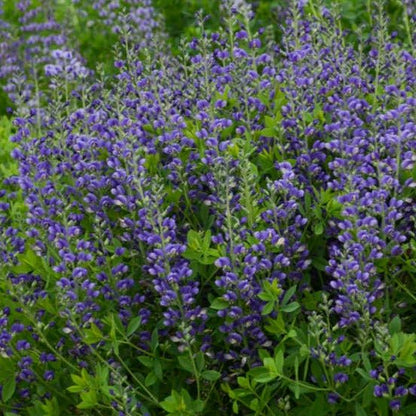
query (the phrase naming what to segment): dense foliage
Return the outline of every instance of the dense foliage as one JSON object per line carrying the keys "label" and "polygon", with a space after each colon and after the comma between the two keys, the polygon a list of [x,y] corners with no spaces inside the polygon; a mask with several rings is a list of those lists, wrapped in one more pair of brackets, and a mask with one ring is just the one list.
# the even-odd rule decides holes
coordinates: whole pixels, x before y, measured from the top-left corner
{"label": "dense foliage", "polygon": [[411,0],[380,2],[259,1],[61,0],[5,0],[0,6],[0,80],[4,96],[0,126],[0,408],[4,415],[233,415],[416,415],[416,236],[416,67],[415,44],[416,6]]}

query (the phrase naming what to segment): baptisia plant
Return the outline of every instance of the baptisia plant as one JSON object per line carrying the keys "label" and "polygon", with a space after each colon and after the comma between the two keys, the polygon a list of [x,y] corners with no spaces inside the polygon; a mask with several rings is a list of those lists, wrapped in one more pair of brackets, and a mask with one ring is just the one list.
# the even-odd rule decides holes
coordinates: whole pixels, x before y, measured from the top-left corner
{"label": "baptisia plant", "polygon": [[[415,88],[415,62],[410,43],[401,44],[388,34],[381,5],[376,11],[374,31],[366,42],[349,46],[338,15],[331,8],[312,2],[295,2],[287,11],[283,38],[276,42],[272,30],[256,28],[255,13],[246,1],[227,1],[221,6],[222,24],[216,31],[207,30],[205,17],[199,14],[195,38],[182,41],[179,54],[171,53],[162,32],[163,20],[148,1],[78,3],[71,5],[72,22],[47,23],[50,30],[77,36],[76,19],[91,21],[90,26],[114,33],[113,75],[108,75],[105,65],[93,73],[64,37],[60,45],[36,50],[43,59],[17,60],[32,41],[23,35],[18,45],[7,37],[1,54],[24,73],[29,93],[9,91],[16,104],[12,155],[19,170],[11,172],[0,195],[2,293],[4,297],[0,318],[1,407],[7,414],[38,415],[75,414],[96,415],[209,415],[213,413],[259,415],[354,414],[413,414],[415,392],[415,326],[409,317],[415,303],[411,283],[414,278]],[[18,3],[26,18],[40,18],[46,9]],[[43,25],[36,42],[45,45]],[[51,2],[51,10],[61,14],[63,8]],[[21,205],[15,208],[14,195],[21,195]]]}

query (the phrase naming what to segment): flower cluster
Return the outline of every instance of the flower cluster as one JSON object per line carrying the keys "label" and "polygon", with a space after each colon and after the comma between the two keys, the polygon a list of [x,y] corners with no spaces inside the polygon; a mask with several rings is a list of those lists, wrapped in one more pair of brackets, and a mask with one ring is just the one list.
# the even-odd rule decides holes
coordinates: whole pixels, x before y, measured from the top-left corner
{"label": "flower cluster", "polygon": [[0,79],[5,81],[4,89],[16,105],[37,109],[42,93],[41,88],[43,81],[43,67],[52,61],[51,50],[66,47],[68,40],[61,27],[52,16],[51,11],[52,3],[46,2],[42,7],[35,4],[30,0],[26,0],[16,3],[16,12],[18,16],[18,23],[8,21],[2,18],[2,32],[6,41],[2,43],[0,58],[1,66]]}

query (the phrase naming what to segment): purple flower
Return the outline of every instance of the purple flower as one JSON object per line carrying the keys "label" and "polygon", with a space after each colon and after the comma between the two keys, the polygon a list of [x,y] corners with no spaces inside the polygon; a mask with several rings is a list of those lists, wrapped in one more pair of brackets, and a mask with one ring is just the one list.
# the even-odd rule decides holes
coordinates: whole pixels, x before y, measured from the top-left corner
{"label": "purple flower", "polygon": [[73,270],[72,274],[73,278],[78,279],[85,277],[88,273],[87,269],[81,267],[77,267]]}
{"label": "purple flower", "polygon": [[218,268],[230,267],[231,265],[230,259],[226,257],[220,257],[222,258],[218,258],[215,262],[215,266],[220,267]]}
{"label": "purple flower", "polygon": [[391,400],[389,403],[390,408],[395,412],[400,410],[401,406],[401,404],[400,400]]}
{"label": "purple flower", "polygon": [[339,399],[339,394],[335,392],[330,392],[328,395],[327,400],[329,404],[334,404],[338,403]]}
{"label": "purple flower", "polygon": [[347,382],[349,378],[347,374],[343,373],[336,373],[334,376],[334,380],[337,384],[338,383],[342,384]]}
{"label": "purple flower", "polygon": [[52,370],[48,370],[44,372],[43,376],[44,380],[49,381],[53,380],[55,376],[54,372]]}
{"label": "purple flower", "polygon": [[416,396],[416,384],[413,384],[415,385],[410,386],[408,390],[408,391],[411,395]]}
{"label": "purple flower", "polygon": [[374,396],[379,397],[383,397],[383,396],[388,394],[388,388],[387,384],[383,384],[385,383],[378,385],[374,386]]}
{"label": "purple flower", "polygon": [[30,349],[31,346],[29,342],[28,341],[23,339],[24,340],[21,340],[17,341],[16,345],[16,349],[19,351],[27,350]]}

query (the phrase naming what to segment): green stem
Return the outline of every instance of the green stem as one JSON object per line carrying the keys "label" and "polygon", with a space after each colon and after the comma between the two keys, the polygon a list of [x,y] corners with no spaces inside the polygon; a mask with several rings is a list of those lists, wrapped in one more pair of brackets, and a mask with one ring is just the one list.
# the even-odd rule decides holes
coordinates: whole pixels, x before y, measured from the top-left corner
{"label": "green stem", "polygon": [[228,233],[230,249],[230,256],[233,267],[235,264],[234,249],[233,236],[232,217],[230,205],[230,193],[228,176],[227,175],[226,182],[226,196],[225,194],[226,202],[226,221]]}
{"label": "green stem", "polygon": [[413,55],[415,54],[415,47],[413,43],[412,34],[412,32],[410,28],[409,17],[406,8],[405,4],[403,7],[404,18],[404,22],[406,31],[408,38],[409,43],[412,49]]}
{"label": "green stem", "polygon": [[416,296],[404,285],[397,279],[396,282],[400,288],[404,290],[416,303]]}
{"label": "green stem", "polygon": [[[118,354],[115,354],[117,358],[123,367],[136,383],[145,391],[148,396],[148,397],[144,396],[142,393],[138,392],[140,395],[148,400],[149,400],[149,397],[153,403],[159,407],[159,403],[157,399],[146,387],[134,374]],[[104,360],[102,358],[99,354],[97,354],[107,366],[109,364]]]}
{"label": "green stem", "polygon": [[373,22],[371,10],[371,6],[372,0],[367,0],[367,11],[369,19],[369,24],[371,28],[373,26]]}
{"label": "green stem", "polygon": [[[68,397],[61,392],[55,389],[52,385],[47,383],[40,374],[32,368],[31,369],[37,378],[36,382],[41,384],[44,385],[47,390],[51,390],[52,391],[57,395],[61,397],[66,400],[67,398]],[[23,358],[23,355],[18,351],[15,348],[11,347],[12,350],[14,355],[18,357]]]}
{"label": "green stem", "polygon": [[[137,384],[148,396],[147,396],[142,393],[138,392],[136,393],[148,401],[150,397],[150,401],[159,406],[159,403],[157,399],[147,388],[134,374],[122,359],[118,353],[115,353],[115,355],[123,367],[132,378]],[[95,355],[100,362],[111,370],[113,369],[103,357],[98,353],[94,347],[90,347],[91,352]],[[70,322],[74,325],[80,335],[82,336],[82,332],[80,328],[75,321]]]}
{"label": "green stem", "polygon": [[42,331],[38,329],[38,322],[31,316],[30,312],[26,308],[22,307],[25,313],[25,315],[31,322],[37,334],[41,339],[43,342],[49,349],[52,352],[63,362],[69,367],[73,370],[77,371],[79,369],[69,361],[56,349],[52,346],[48,340],[44,335]]}
{"label": "green stem", "polygon": [[317,13],[314,5],[314,1],[312,0],[310,0],[311,11],[314,17],[318,20],[319,20],[319,17]]}
{"label": "green stem", "polygon": [[188,342],[188,350],[189,356],[191,361],[194,374],[196,380],[197,390],[197,398],[199,401],[201,396],[200,377],[199,372],[196,366],[196,365],[192,352],[190,344]]}

